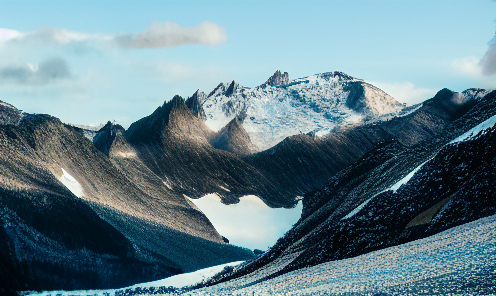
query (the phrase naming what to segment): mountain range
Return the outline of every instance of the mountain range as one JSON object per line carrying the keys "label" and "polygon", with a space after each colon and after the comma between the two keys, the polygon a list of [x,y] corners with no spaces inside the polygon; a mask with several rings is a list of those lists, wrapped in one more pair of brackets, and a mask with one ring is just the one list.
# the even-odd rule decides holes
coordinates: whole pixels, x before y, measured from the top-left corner
{"label": "mountain range", "polygon": [[[220,84],[208,94],[198,91],[186,99],[176,96],[159,107],[150,115],[135,122],[127,129],[110,121],[97,132],[65,123],[49,115],[27,114],[6,103],[0,103],[0,215],[2,222],[0,229],[0,293],[34,290],[117,288],[230,262],[248,260],[239,267],[228,269],[200,286],[210,286],[252,276],[257,283],[326,262],[349,258],[428,237],[446,230],[496,213],[494,197],[496,92],[473,88],[460,93],[445,89],[418,105],[406,106],[370,84],[340,72],[329,72],[289,81],[289,74],[278,71],[263,84],[254,88],[241,87],[236,81]],[[187,197],[199,198],[210,193],[217,193],[224,204],[235,204],[244,195],[256,195],[269,206],[290,208],[303,198],[303,212],[299,221],[267,252],[257,256],[250,250],[232,245],[212,225],[208,219]]]}

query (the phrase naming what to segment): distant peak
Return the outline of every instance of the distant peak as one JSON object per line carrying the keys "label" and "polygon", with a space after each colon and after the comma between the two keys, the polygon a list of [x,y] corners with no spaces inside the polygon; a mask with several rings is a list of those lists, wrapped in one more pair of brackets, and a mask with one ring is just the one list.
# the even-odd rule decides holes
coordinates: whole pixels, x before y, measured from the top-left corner
{"label": "distant peak", "polygon": [[289,77],[288,72],[281,73],[280,69],[279,71],[278,69],[265,83],[260,86],[274,86],[283,85],[289,83]]}
{"label": "distant peak", "polygon": [[225,95],[228,97],[232,96],[232,95],[236,90],[238,88],[238,84],[234,79],[230,84],[226,91],[225,90]]}
{"label": "distant peak", "polygon": [[360,80],[360,79],[355,78],[343,72],[337,71],[333,71],[335,72],[327,72],[319,74],[317,75],[320,77],[328,80],[331,78],[338,78],[340,82],[341,81],[351,81]]}

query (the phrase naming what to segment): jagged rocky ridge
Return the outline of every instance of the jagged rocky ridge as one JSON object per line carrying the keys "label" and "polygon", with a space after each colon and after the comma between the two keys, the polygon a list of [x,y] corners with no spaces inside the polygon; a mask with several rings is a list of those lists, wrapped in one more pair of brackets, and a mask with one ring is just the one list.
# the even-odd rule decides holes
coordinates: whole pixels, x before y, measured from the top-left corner
{"label": "jagged rocky ridge", "polygon": [[[208,193],[219,193],[225,203],[236,203],[240,196],[252,194],[258,196],[268,205],[274,207],[290,207],[294,205],[298,197],[321,186],[336,173],[359,159],[379,143],[395,139],[407,146],[412,145],[443,132],[448,125],[474,103],[472,99],[455,108],[450,103],[452,92],[444,89],[434,98],[424,104],[406,108],[400,112],[364,125],[342,126],[332,134],[322,137],[317,136],[313,133],[290,136],[275,146],[262,152],[252,153],[254,149],[251,140],[242,123],[242,118],[236,117],[224,127],[216,133],[208,128],[201,116],[195,116],[187,104],[197,100],[195,96],[185,101],[178,96],[157,109],[154,113],[132,124],[128,130],[123,133],[123,139],[135,152],[137,156],[151,171],[165,182],[170,189],[196,199]],[[101,151],[105,152],[110,148],[100,147]],[[198,115],[203,113],[194,107]]]}

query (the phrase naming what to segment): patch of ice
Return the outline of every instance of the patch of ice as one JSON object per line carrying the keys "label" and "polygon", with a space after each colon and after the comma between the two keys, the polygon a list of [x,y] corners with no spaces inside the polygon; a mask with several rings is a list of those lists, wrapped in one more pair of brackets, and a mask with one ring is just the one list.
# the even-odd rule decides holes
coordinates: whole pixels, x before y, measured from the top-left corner
{"label": "patch of ice", "polygon": [[62,175],[59,179],[60,182],[76,196],[78,197],[82,197],[84,195],[82,187],[73,176],[70,175],[66,170],[62,168]]}
{"label": "patch of ice", "polygon": [[193,203],[205,214],[219,233],[228,238],[231,244],[241,246],[252,249],[260,249],[264,250],[270,247],[287,231],[297,222],[301,215],[302,209],[302,202],[300,201],[295,208],[290,209],[278,208],[269,208],[258,196],[250,195],[241,197],[239,204],[227,205],[223,204],[218,196],[214,194],[210,194],[198,199],[188,199]]}

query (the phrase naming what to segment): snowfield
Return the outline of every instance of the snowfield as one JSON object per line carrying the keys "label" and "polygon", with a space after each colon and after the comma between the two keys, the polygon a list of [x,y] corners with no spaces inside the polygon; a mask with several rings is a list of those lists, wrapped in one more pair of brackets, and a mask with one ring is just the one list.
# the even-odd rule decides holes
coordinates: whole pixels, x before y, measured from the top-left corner
{"label": "snowfield", "polygon": [[82,187],[73,176],[70,175],[65,169],[61,168],[62,172],[62,176],[59,179],[60,182],[76,196],[78,197],[82,197],[83,195],[83,191]]}
{"label": "snowfield", "polygon": [[[373,295],[379,293],[383,295],[496,295],[496,216],[490,216],[442,232],[427,238],[373,252],[352,258],[324,263],[294,271],[273,278],[267,277],[265,279],[255,272],[243,277],[213,286],[182,293],[182,295],[356,295]],[[165,280],[142,284],[127,288],[114,290],[72,291],[57,291],[26,294],[49,296],[88,295],[103,296],[126,295],[150,295],[157,291],[160,285],[174,285],[179,286],[201,280],[222,269],[224,265],[187,274],[179,275]],[[178,295],[179,291],[168,294],[156,294],[159,295]],[[149,289],[145,291],[137,287]],[[240,264],[237,262],[230,265]]]}

